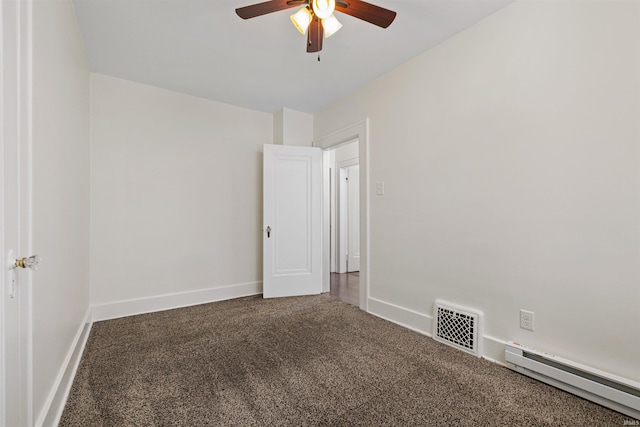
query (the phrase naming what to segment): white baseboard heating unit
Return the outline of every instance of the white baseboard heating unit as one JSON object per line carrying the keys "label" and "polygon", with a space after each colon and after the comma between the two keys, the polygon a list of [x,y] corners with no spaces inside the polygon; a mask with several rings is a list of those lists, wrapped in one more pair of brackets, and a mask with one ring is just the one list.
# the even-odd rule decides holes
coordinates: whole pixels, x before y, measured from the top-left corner
{"label": "white baseboard heating unit", "polygon": [[640,419],[640,383],[629,380],[546,353],[534,350],[515,342],[508,342],[505,347],[505,357],[508,367],[513,370],[602,405],[634,418]]}

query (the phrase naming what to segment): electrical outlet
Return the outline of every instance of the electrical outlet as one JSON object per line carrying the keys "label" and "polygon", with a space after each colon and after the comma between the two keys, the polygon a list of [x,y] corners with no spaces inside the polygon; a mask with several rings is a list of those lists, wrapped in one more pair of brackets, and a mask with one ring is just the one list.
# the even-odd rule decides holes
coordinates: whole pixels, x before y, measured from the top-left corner
{"label": "electrical outlet", "polygon": [[527,330],[534,331],[535,321],[535,316],[534,312],[520,309],[520,327]]}

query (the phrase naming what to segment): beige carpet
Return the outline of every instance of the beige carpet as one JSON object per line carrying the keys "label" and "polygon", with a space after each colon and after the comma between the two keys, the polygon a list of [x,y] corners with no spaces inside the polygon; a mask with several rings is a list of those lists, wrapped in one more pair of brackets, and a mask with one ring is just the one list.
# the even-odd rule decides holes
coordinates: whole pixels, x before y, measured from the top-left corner
{"label": "beige carpet", "polygon": [[627,417],[509,370],[438,343],[431,339],[375,317],[327,295],[269,300],[252,297],[102,322],[94,324],[61,421],[60,426],[443,426],[533,425],[538,426],[622,426]]}

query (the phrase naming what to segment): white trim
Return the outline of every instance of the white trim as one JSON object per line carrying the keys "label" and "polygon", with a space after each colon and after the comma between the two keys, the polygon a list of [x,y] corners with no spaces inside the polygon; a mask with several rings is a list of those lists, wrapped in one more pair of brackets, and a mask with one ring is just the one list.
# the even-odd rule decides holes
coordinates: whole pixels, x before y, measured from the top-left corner
{"label": "white trim", "polygon": [[[5,143],[4,132],[5,134],[4,117],[5,104],[4,71],[5,54],[4,45],[4,14],[5,4],[3,1],[0,5],[0,22],[3,27],[0,31],[0,44],[3,48],[0,49],[0,87],[2,91],[0,98],[0,165],[3,165],[0,169],[0,194],[0,262],[4,262],[6,256],[5,251],[5,226],[4,209],[5,203],[4,180],[4,151]],[[6,414],[5,407],[5,387],[6,381],[5,366],[5,329],[4,320],[5,284],[6,273],[4,267],[1,274],[0,283],[0,356],[1,360],[0,365],[0,414]],[[5,422],[4,415],[0,415],[0,427],[5,427]]]}
{"label": "white trim", "polygon": [[75,337],[62,365],[55,382],[39,415],[35,424],[37,427],[46,426],[57,426],[61,417],[83,353],[89,336],[92,325],[91,320],[91,308],[89,308],[86,313],[80,325]]}
{"label": "white trim", "polygon": [[[360,274],[360,306],[362,310],[368,311],[369,291],[370,284],[369,277],[369,248],[370,235],[369,222],[370,216],[369,193],[370,189],[369,176],[369,118],[365,119],[352,125],[314,141],[313,146],[326,150],[358,139],[359,145],[360,185],[360,235],[361,243]],[[328,238],[323,241],[323,289],[327,289],[330,279],[330,268],[329,247]],[[329,227],[328,207],[323,206],[323,238],[329,234],[324,232]]]}
{"label": "white trim", "polygon": [[485,335],[481,338],[483,338],[483,351],[482,358],[492,362],[506,367],[507,365],[505,359],[504,349],[505,347],[506,341],[490,336]]}
{"label": "white trim", "polygon": [[346,160],[336,163],[336,168],[340,169],[341,168],[346,168],[350,166],[352,166],[359,165],[359,161],[358,157],[353,159]]}
{"label": "white trim", "polygon": [[[5,222],[4,209],[5,203],[4,180],[4,161],[5,133],[4,112],[5,108],[4,65],[5,60],[4,39],[5,30],[4,21],[4,16],[5,2],[0,2],[0,22],[3,27],[0,31],[0,65],[0,86],[1,90],[0,101],[0,163],[1,166],[0,171],[0,198],[0,263],[4,262],[6,256],[5,249]],[[1,272],[0,285],[0,357],[2,361],[0,363],[0,415],[0,427],[5,427],[5,392],[6,376],[5,371],[6,365],[5,360],[5,345],[4,304],[6,296],[5,288],[6,273],[4,267]]]}
{"label": "white trim", "polygon": [[[427,336],[432,337],[433,326],[435,322],[432,316],[409,309],[387,302],[374,298],[369,298],[369,313],[386,320]],[[503,366],[507,366],[505,361],[504,350],[506,342],[497,338],[486,335],[482,335],[482,352],[481,357],[489,361]]]}
{"label": "white trim", "polygon": [[427,336],[432,337],[432,332],[433,317],[422,313],[380,300],[373,298],[369,298],[369,313],[386,320],[417,332]]}
{"label": "white trim", "polygon": [[140,314],[155,312],[190,306],[225,300],[261,294],[262,292],[262,282],[259,281],[192,291],[141,298],[110,303],[94,305],[92,307],[92,321],[99,321],[130,316]]}

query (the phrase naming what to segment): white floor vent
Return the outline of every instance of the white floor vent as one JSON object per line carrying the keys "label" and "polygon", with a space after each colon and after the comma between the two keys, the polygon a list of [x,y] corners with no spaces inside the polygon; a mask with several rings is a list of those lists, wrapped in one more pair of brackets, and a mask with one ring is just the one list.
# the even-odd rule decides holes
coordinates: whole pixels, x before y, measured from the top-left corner
{"label": "white floor vent", "polygon": [[509,368],[525,375],[529,376],[566,391],[605,406],[629,416],[640,419],[640,383],[629,380],[546,353],[535,350],[514,342],[508,342],[505,347],[505,359]]}
{"label": "white floor vent", "polygon": [[475,310],[462,307],[439,300],[436,300],[434,309],[435,315],[433,338],[439,341],[480,357],[482,354],[481,348],[482,330],[482,312]]}

